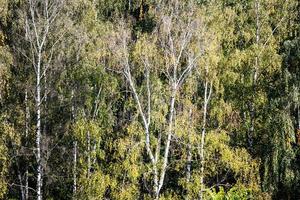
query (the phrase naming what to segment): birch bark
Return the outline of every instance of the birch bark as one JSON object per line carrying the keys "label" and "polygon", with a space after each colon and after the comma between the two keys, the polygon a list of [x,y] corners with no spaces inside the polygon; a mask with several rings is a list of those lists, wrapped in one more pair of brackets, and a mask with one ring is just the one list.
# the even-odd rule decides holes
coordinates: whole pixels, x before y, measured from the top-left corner
{"label": "birch bark", "polygon": [[36,192],[38,200],[42,200],[43,172],[43,158],[42,143],[43,139],[41,131],[42,131],[42,104],[48,94],[44,97],[42,97],[42,80],[45,76],[46,71],[48,68],[52,58],[53,50],[53,45],[49,54],[50,55],[48,59],[45,58],[46,46],[48,42],[49,34],[50,27],[59,13],[59,9],[63,1],[58,1],[54,0],[52,1],[46,0],[42,2],[37,1],[33,0],[27,0],[28,4],[27,18],[25,22],[26,28],[26,37],[28,40],[31,48],[29,53],[32,58],[31,62],[35,71],[35,93],[34,95],[35,99],[36,121],[36,129],[35,134],[36,138],[35,143],[36,147],[35,151],[37,167],[37,175]]}
{"label": "birch bark", "polygon": [[[145,135],[145,147],[152,166],[151,172],[153,176],[152,182],[153,184],[153,198],[159,199],[164,183],[168,165],[172,139],[174,131],[174,116],[177,93],[182,85],[189,76],[196,65],[197,58],[200,56],[200,52],[197,52],[193,49],[189,49],[189,45],[194,42],[197,28],[199,24],[193,17],[193,11],[189,10],[189,15],[183,14],[183,17],[187,17],[186,21],[180,18],[179,13],[184,11],[178,11],[178,5],[175,1],[166,6],[171,9],[165,12],[159,13],[162,26],[162,32],[158,31],[157,35],[160,43],[158,47],[162,49],[161,53],[165,60],[162,73],[167,76],[168,82],[164,87],[168,92],[164,96],[169,96],[168,114],[165,126],[166,137],[164,142],[161,142],[162,138],[162,132],[155,137],[156,149],[151,145],[150,136],[151,114],[151,100],[152,94],[150,80],[151,70],[155,68],[153,60],[158,58],[153,58],[146,53],[142,53],[138,58],[144,67],[143,79],[143,83],[146,87],[144,96],[138,94],[136,82],[136,78],[131,71],[134,65],[130,62],[130,51],[128,47],[131,41],[130,33],[125,28],[125,22],[120,24],[119,30],[125,30],[117,34],[115,41],[110,44],[111,49],[121,55],[118,62],[122,67],[117,67],[118,72],[123,74],[130,88],[137,107],[138,113],[142,120],[142,124]],[[164,145],[164,151],[161,153],[161,145]],[[182,61],[187,59],[187,63]]]}
{"label": "birch bark", "polygon": [[[199,197],[200,200],[203,200],[204,186],[204,175],[205,157],[204,158],[205,150],[205,144],[206,128],[207,114],[208,108],[208,104],[209,104],[212,92],[212,81],[209,82],[206,78],[204,85],[204,94],[203,113],[202,126],[201,137],[200,156],[201,161],[201,165],[200,172],[201,170],[200,182],[201,188],[200,192]],[[206,74],[208,74],[208,67],[206,67]]]}
{"label": "birch bark", "polygon": [[[255,104],[253,100],[251,103],[250,101],[250,126],[248,140],[249,146],[252,151],[253,145],[253,140],[255,129]],[[260,7],[260,3],[259,0],[256,0],[255,2],[255,6],[256,24],[256,36],[255,34],[256,41],[256,45],[259,45],[260,39],[260,15],[259,11]],[[256,88],[258,75],[259,65],[259,55],[258,53],[255,57],[255,62],[253,76],[253,87],[252,85],[253,91],[253,98],[255,98],[256,92]]]}

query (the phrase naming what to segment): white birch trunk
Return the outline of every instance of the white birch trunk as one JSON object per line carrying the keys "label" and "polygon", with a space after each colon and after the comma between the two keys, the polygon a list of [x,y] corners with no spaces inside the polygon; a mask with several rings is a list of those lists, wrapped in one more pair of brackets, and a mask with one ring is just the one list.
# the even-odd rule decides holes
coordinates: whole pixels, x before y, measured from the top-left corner
{"label": "white birch trunk", "polygon": [[25,192],[23,184],[22,176],[20,170],[18,170],[18,177],[20,185],[21,199],[24,200],[25,200]]}
{"label": "white birch trunk", "polygon": [[[186,176],[186,182],[189,183],[191,178],[191,162],[192,158],[191,145],[191,138],[190,140],[191,135],[189,132],[188,137],[187,153],[187,162],[186,171],[187,169]],[[191,123],[192,120],[192,109],[190,109],[189,114],[189,119]]]}
{"label": "white birch trunk", "polygon": [[[253,141],[255,125],[255,104],[253,100],[251,103],[250,101],[250,127],[248,139],[249,146],[252,151],[253,145]],[[260,5],[259,0],[256,0],[255,3],[256,24],[256,36],[255,34],[256,40],[256,44],[259,45],[260,37],[260,28],[259,9]],[[253,75],[253,98],[255,97],[256,93],[256,87],[258,75],[259,65],[259,58],[257,54],[255,58],[255,63]]]}
{"label": "white birch trunk", "polygon": [[[208,80],[206,80],[204,86],[205,92],[204,90],[204,94],[203,113],[202,128],[201,137],[200,156],[201,161],[201,165],[200,172],[201,170],[200,183],[201,187],[199,197],[200,200],[203,200],[204,186],[204,173],[205,159],[204,155],[205,151],[204,145],[205,146],[206,125],[207,117],[208,103],[209,103],[212,91],[212,81],[208,87]],[[208,72],[207,69],[206,67],[206,71]],[[208,90],[209,88],[209,92]]]}
{"label": "white birch trunk", "polygon": [[298,104],[297,108],[298,106],[298,129],[300,132],[300,106]]}
{"label": "white birch trunk", "polygon": [[[25,92],[25,101],[24,99],[25,103],[25,136],[26,140],[25,145],[26,149],[28,146],[28,140],[29,128],[29,124],[30,114],[28,102],[28,90],[26,87]],[[28,198],[29,193],[28,188],[28,163],[26,163],[25,169],[26,167],[25,174],[25,200],[29,199]],[[27,162],[27,157],[26,160]]]}
{"label": "white birch trunk", "polygon": [[87,162],[88,167],[87,171],[87,175],[88,179],[90,177],[91,167],[91,142],[90,135],[90,131],[87,131],[87,155],[88,153],[87,157],[88,155]]}
{"label": "white birch trunk", "polygon": [[36,130],[36,150],[37,170],[37,200],[42,200],[42,181],[43,183],[42,176],[42,171],[41,152],[41,84],[41,76],[40,78],[41,72],[41,49],[39,49],[38,60],[38,62],[36,68],[36,109],[37,113]]}
{"label": "white birch trunk", "polygon": [[73,152],[73,197],[75,200],[75,196],[77,191],[77,141],[74,141],[73,144],[74,147]]}
{"label": "white birch trunk", "polygon": [[[41,1],[27,0],[28,4],[28,17],[25,22],[26,28],[26,34],[25,38],[29,39],[31,50],[30,55],[33,66],[36,74],[35,90],[35,94],[36,124],[36,130],[35,134],[36,138],[36,149],[37,175],[36,192],[37,196],[37,200],[42,200],[43,171],[43,167],[42,142],[42,135],[41,133],[42,129],[41,118],[42,106],[43,98],[41,98],[41,82],[51,61],[52,57],[53,45],[48,60],[44,57],[46,49],[45,48],[48,38],[50,26],[53,22],[59,12],[59,8],[63,1],[52,1],[50,6],[48,0]],[[42,8],[36,5],[41,4]]]}
{"label": "white birch trunk", "polygon": [[[73,199],[75,199],[75,196],[77,192],[77,142],[76,139],[73,143]],[[72,89],[71,94],[72,103],[71,110],[72,120],[74,124],[75,122],[75,114],[74,97],[74,89]]]}
{"label": "white birch trunk", "polygon": [[170,149],[170,145],[172,137],[173,125],[174,110],[175,104],[175,98],[177,89],[177,85],[174,83],[173,82],[171,99],[170,106],[170,113],[168,122],[169,124],[168,130],[168,134],[166,144],[163,160],[163,165],[162,165],[160,177],[158,190],[157,193],[157,198],[159,198],[159,194],[164,182],[165,175],[168,162],[168,158]]}

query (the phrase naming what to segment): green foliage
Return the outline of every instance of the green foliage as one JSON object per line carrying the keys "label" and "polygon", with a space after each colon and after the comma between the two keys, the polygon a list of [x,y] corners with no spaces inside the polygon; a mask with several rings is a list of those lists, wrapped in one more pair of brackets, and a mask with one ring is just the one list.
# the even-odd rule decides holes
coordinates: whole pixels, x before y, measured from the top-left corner
{"label": "green foliage", "polygon": [[7,180],[6,177],[8,173],[9,162],[8,157],[8,151],[4,143],[2,142],[1,141],[0,147],[0,151],[1,155],[0,160],[0,198],[2,198],[4,197],[6,193],[8,188],[7,184]]}
{"label": "green foliage", "polygon": [[[42,119],[43,195],[44,199],[154,199],[154,168],[161,174],[168,133],[172,84],[184,71],[193,58],[195,68],[185,74],[186,78],[176,90],[171,142],[165,176],[159,200],[198,199],[203,187],[204,199],[220,200],[257,199],[299,199],[300,175],[300,72],[299,1],[265,0],[164,1],[142,0],[74,0],[65,2],[58,8],[59,13],[51,24],[47,37],[40,64],[48,67],[42,77],[41,87],[42,99]],[[33,198],[36,185],[36,140],[35,136],[37,111],[35,98],[36,88],[35,81],[36,73],[33,67],[32,58],[37,49],[32,49],[32,41],[37,35],[27,35],[30,19],[29,1],[0,0],[0,199],[21,199],[21,192],[27,182],[29,186],[29,199]],[[146,132],[140,109],[149,122],[150,148],[157,160],[153,164],[146,149]],[[204,157],[201,157],[202,134],[204,138]],[[50,10],[55,8],[55,0],[49,0]],[[205,93],[209,93],[210,89],[212,93],[207,103]],[[38,26],[49,22],[40,19]],[[73,162],[76,149],[77,163]],[[139,98],[138,106],[134,91]],[[73,185],[77,181],[76,193]],[[130,84],[128,70],[132,79]],[[42,0],[38,8],[44,5]]]}
{"label": "green foliage", "polygon": [[104,196],[108,185],[111,184],[111,181],[108,175],[105,175],[100,172],[96,172],[92,174],[91,177],[86,177],[84,174],[83,176],[79,178],[79,182],[78,185],[81,186],[77,189],[79,190],[77,195],[76,196],[77,198],[82,199],[102,199]]}

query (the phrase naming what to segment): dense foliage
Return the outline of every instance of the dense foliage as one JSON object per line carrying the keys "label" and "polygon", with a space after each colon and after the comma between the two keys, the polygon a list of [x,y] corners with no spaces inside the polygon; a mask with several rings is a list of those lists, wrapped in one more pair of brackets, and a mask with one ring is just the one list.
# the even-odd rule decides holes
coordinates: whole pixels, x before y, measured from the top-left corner
{"label": "dense foliage", "polygon": [[187,0],[135,0],[0,0],[0,199],[172,199],[300,199],[300,6],[297,0]]}

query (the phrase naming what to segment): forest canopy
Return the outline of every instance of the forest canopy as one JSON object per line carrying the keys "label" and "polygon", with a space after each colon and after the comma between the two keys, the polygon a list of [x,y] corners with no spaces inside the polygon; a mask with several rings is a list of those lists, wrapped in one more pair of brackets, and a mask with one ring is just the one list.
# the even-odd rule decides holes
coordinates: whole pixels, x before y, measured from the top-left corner
{"label": "forest canopy", "polygon": [[272,199],[300,199],[300,6],[297,0],[97,0],[0,0],[0,199],[50,199],[117,199],[203,200]]}

